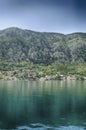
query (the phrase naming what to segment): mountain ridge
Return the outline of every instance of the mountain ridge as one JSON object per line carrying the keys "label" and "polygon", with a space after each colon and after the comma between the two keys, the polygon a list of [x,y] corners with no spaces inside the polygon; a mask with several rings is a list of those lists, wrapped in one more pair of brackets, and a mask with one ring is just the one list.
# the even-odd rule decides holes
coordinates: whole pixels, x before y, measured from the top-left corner
{"label": "mountain ridge", "polygon": [[10,27],[9,27],[2,29],[0,29],[0,31],[3,31],[12,29],[16,29],[26,31],[30,31],[34,32],[38,33],[36,32],[41,33],[47,33],[60,34],[64,35],[77,34],[86,34],[86,32],[81,32],[83,31],[79,32],[81,31],[77,32],[79,31],[75,32],[77,31],[69,33],[67,33],[67,34],[59,32],[49,31],[51,32],[47,31],[40,31],[34,30],[23,28],[18,27],[14,26]]}
{"label": "mountain ridge", "polygon": [[27,61],[34,63],[41,64],[50,64],[54,62],[65,62],[69,63],[74,62],[78,63],[79,62],[86,62],[86,33],[81,32],[77,32],[69,34],[56,33],[50,32],[38,32],[30,30],[17,28],[18,27],[11,27],[3,30],[0,30],[0,61],[16,62]]}

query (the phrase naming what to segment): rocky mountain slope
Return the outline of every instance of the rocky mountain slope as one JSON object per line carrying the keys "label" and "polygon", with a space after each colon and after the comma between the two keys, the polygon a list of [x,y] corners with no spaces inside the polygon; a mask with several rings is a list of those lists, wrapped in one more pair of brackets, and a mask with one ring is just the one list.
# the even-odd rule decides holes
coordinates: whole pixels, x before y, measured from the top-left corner
{"label": "rocky mountain slope", "polygon": [[18,28],[12,27],[14,28],[9,28],[0,31],[0,61],[5,61],[16,62],[27,61],[40,64],[49,64],[55,62],[69,62],[67,63],[74,62],[86,62],[86,33],[74,33],[66,35],[58,33],[34,32],[36,31],[27,30],[23,30]]}

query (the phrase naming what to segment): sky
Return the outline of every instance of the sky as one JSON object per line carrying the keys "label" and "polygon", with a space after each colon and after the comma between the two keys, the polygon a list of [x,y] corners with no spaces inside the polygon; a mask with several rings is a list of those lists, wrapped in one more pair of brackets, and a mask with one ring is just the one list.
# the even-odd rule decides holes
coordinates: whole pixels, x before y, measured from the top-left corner
{"label": "sky", "polygon": [[0,30],[11,27],[19,27],[19,28],[31,30],[43,32],[55,32],[62,33],[66,34],[76,32],[86,32],[86,0],[0,0]]}

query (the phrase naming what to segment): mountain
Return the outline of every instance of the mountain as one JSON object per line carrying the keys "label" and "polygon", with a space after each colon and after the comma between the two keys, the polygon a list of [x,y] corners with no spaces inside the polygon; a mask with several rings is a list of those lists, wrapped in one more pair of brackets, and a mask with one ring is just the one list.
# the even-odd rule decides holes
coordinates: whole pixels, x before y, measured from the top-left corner
{"label": "mountain", "polygon": [[86,33],[74,33],[66,35],[58,33],[57,33],[37,32],[29,30],[25,30],[13,27],[12,28],[8,28],[0,31],[0,61],[16,62],[27,61],[34,63],[41,64],[49,64],[55,62],[68,62],[68,63],[72,62],[76,63],[81,62],[86,62]]}

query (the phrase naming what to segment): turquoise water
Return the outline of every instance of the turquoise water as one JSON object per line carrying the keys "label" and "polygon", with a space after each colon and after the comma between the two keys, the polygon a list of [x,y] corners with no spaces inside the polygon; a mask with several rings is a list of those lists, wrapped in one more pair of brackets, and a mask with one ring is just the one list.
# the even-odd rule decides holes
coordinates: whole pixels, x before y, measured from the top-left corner
{"label": "turquoise water", "polygon": [[86,81],[0,81],[0,129],[7,129],[36,130],[84,130],[86,127]]}

